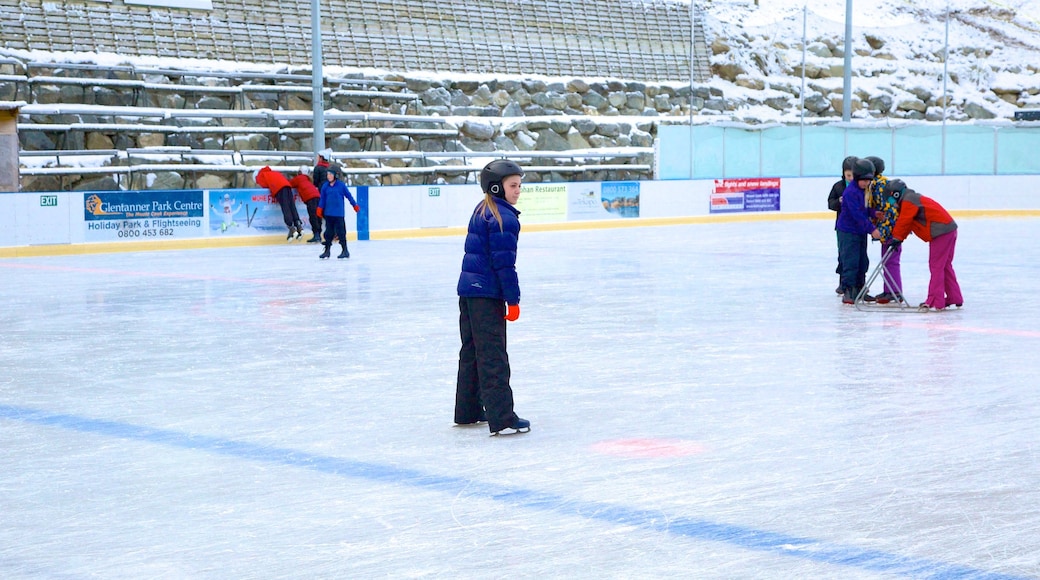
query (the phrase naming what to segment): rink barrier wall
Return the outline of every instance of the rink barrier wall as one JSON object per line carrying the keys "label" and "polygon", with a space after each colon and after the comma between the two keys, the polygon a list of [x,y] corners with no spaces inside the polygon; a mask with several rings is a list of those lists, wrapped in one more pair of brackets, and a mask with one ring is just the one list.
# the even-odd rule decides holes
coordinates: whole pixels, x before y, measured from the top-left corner
{"label": "rink barrier wall", "polygon": [[[248,189],[196,190],[0,193],[0,211],[9,225],[0,231],[0,258],[286,244],[286,230],[278,205],[270,203],[266,190]],[[826,197],[836,179],[819,177],[603,182],[525,183],[518,206],[524,232],[787,220],[833,220],[834,213],[826,209]],[[472,211],[483,195],[477,186],[468,184],[350,188],[362,210],[356,214],[347,210],[348,240],[376,240],[463,235]],[[1040,175],[1014,175],[1006,176],[921,176],[905,179],[911,188],[942,203],[956,217],[1040,217]],[[308,223],[305,207],[298,202],[297,209],[306,227]]]}

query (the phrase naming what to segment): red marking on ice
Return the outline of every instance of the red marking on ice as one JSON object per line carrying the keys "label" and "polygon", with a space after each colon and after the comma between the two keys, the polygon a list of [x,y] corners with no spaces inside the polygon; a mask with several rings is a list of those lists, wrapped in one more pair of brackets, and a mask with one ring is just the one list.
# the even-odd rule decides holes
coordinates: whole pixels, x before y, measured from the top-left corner
{"label": "red marking on ice", "polygon": [[943,330],[983,334],[987,334],[1024,337],[1033,338],[1040,338],[1040,331],[1017,330],[1013,329],[990,328],[972,327],[938,323],[907,322],[901,321],[890,321],[883,324],[886,326],[896,325],[911,328],[920,328],[930,330]]}
{"label": "red marking on ice", "polygon": [[674,439],[620,439],[616,440],[604,441],[592,445],[592,450],[602,454],[633,458],[679,457],[704,453],[704,446],[697,442]]}

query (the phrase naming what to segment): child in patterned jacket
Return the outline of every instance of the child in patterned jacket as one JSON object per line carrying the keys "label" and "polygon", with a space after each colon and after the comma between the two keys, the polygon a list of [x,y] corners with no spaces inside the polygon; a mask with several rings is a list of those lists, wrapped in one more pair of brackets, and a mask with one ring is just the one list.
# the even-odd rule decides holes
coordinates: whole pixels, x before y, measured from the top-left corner
{"label": "child in patterned jacket", "polygon": [[879,232],[882,243],[882,258],[889,252],[889,257],[884,266],[887,276],[882,276],[884,285],[882,294],[876,296],[877,303],[886,304],[893,301],[903,302],[900,260],[902,251],[900,244],[892,244],[891,233],[898,215],[898,208],[892,200],[883,195],[884,186],[888,180],[883,174],[885,167],[884,161],[877,156],[870,156],[865,158],[869,160],[875,165],[875,177],[868,188],[865,202],[868,210],[873,212],[872,220]]}

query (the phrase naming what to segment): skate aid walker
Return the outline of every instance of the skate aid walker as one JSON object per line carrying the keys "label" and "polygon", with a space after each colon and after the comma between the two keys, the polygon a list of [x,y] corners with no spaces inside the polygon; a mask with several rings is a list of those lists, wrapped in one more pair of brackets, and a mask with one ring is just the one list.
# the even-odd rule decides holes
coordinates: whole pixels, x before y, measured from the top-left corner
{"label": "skate aid walker", "polygon": [[[880,310],[891,311],[914,311],[918,310],[909,307],[901,288],[895,281],[886,266],[894,251],[895,247],[889,246],[886,250],[881,260],[871,273],[855,298],[854,305],[857,310],[864,311]],[[867,294],[872,283],[876,280],[881,275],[885,283],[895,291],[896,299],[887,304],[868,303],[864,299]]]}

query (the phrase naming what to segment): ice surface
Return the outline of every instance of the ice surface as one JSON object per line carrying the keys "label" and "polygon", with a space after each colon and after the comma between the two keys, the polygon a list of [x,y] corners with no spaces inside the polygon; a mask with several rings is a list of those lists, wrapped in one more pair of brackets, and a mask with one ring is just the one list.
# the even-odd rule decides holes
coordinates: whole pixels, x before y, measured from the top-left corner
{"label": "ice surface", "polygon": [[[830,221],[810,220],[522,233],[520,241],[521,319],[508,327],[517,411],[534,425],[527,435],[490,439],[486,429],[451,425],[459,336],[455,287],[462,254],[461,236],[351,243],[351,259],[318,261],[319,247],[298,243],[263,247],[9,259],[0,262],[0,578],[749,578],[1040,577],[1040,400],[1035,393],[1040,367],[1040,259],[1036,219],[962,218],[955,264],[967,301],[964,310],[929,314],[864,313],[840,304],[835,289],[836,244]],[[915,238],[905,244],[902,274],[910,300],[923,301],[927,278],[927,246]]]}

